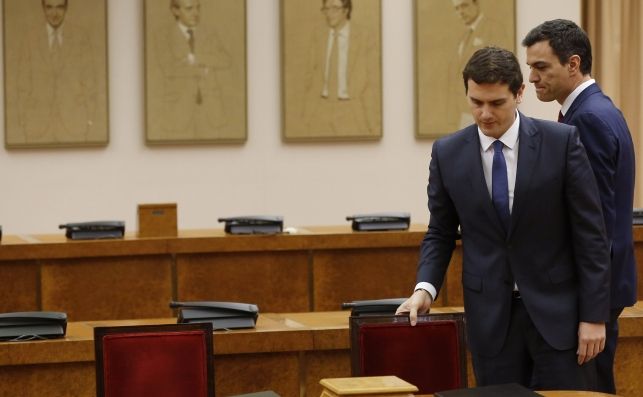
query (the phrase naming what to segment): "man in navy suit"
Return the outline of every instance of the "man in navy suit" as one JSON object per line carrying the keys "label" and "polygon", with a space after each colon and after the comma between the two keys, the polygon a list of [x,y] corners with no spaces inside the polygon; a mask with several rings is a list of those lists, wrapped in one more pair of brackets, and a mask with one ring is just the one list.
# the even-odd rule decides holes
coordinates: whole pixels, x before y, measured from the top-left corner
{"label": "man in navy suit", "polygon": [[618,335],[618,318],[624,307],[633,305],[637,298],[636,288],[637,284],[636,268],[632,238],[632,215],[635,175],[635,164],[633,143],[627,124],[621,113],[590,76],[592,63],[591,44],[585,32],[572,21],[558,19],[543,23],[530,31],[523,41],[527,54],[527,61],[531,69],[529,79],[535,86],[538,98],[546,102],[555,100],[562,105],[559,121],[577,127],[583,144],[587,152],[599,189],[610,252],[611,265],[610,318],[606,326],[606,350],[597,357],[596,362],[598,373],[598,392],[615,393],[613,365]]}
{"label": "man in navy suit", "polygon": [[[576,127],[527,117],[516,110],[525,90],[519,63],[510,51],[487,46],[475,52],[463,70],[465,89],[475,124],[436,141],[432,148],[428,189],[430,224],[421,246],[415,293],[398,308],[397,313],[408,313],[414,326],[418,313],[428,312],[440,289],[457,239],[461,236],[463,251],[462,279],[467,328],[468,347],[472,354],[474,372],[479,386],[515,382],[541,390],[558,389],[589,389],[592,385],[594,357],[604,348],[605,324],[609,317],[609,253],[596,182]],[[530,383],[534,373],[538,382]]]}

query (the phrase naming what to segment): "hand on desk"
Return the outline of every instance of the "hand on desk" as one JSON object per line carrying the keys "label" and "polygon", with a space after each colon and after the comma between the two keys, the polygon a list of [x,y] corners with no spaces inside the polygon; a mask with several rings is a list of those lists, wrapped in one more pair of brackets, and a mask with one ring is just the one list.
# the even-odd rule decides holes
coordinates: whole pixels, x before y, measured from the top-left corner
{"label": "hand on desk", "polygon": [[413,293],[413,295],[404,302],[398,307],[396,311],[396,315],[401,314],[408,313],[409,315],[411,325],[415,326],[417,322],[417,314],[426,314],[430,311],[430,307],[432,303],[432,299],[430,295],[427,291],[422,289],[419,289]]}

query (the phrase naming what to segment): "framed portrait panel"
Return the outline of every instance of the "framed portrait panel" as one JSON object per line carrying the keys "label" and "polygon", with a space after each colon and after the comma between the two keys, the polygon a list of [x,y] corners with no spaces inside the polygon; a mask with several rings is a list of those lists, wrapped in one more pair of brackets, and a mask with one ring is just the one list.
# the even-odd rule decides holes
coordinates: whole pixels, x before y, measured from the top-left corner
{"label": "framed portrait panel", "polygon": [[458,130],[474,122],[466,99],[462,71],[467,62],[476,50],[486,46],[492,45],[515,51],[515,7],[514,0],[415,0],[416,72],[416,136],[422,138],[437,138]]}
{"label": "framed portrait panel", "polygon": [[43,0],[39,1],[5,0],[3,4],[5,108],[5,147],[11,148],[89,146],[106,145],[109,139],[108,116],[106,6],[106,0]]}
{"label": "framed portrait panel", "polygon": [[200,144],[245,142],[247,134],[246,45],[246,0],[145,0],[145,107],[146,143],[151,144]]}
{"label": "framed portrait panel", "polygon": [[281,0],[281,6],[283,131],[282,135],[285,141],[379,139],[382,135],[381,14],[381,0]]}

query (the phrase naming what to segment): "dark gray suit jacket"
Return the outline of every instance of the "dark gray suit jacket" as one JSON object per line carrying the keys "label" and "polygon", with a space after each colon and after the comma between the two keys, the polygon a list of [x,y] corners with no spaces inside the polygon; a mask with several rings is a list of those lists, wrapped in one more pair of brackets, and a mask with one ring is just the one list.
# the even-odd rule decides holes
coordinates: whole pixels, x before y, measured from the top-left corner
{"label": "dark gray suit jacket", "polygon": [[506,235],[494,210],[483,172],[477,126],[473,125],[437,141],[433,144],[428,190],[430,217],[429,228],[422,243],[416,281],[431,282],[439,291],[460,229],[463,248],[463,272],[462,277],[469,349],[477,355],[494,356],[499,352],[506,337],[510,318],[513,284],[517,282],[525,306],[536,327],[547,342],[555,349],[570,349],[577,346],[578,321],[605,322],[609,315],[609,264],[608,249],[598,190],[587,156],[575,127],[526,117],[520,114],[518,163],[510,230]]}

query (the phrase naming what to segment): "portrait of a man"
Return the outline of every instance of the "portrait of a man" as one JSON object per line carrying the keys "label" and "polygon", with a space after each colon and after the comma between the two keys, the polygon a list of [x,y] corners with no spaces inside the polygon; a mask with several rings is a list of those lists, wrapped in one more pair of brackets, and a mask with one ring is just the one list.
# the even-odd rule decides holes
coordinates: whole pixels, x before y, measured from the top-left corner
{"label": "portrait of a man", "polygon": [[381,84],[380,7],[379,1],[359,0],[320,0],[316,9],[307,3],[286,0],[282,5],[284,20],[283,32],[284,48],[284,136],[285,140],[312,139],[368,139],[378,138],[382,135],[381,118]]}
{"label": "portrait of a man", "polygon": [[459,129],[474,123],[463,91],[462,72],[467,61],[478,49],[492,45],[513,51],[515,47],[515,33],[514,0],[417,0],[416,7],[417,85],[418,89],[417,96],[418,109],[423,109],[418,113],[417,120],[418,126],[417,135],[421,137],[436,137]]}
{"label": "portrait of a man", "polygon": [[5,141],[8,147],[95,145],[108,143],[107,115],[105,8],[104,0],[79,1],[75,0],[42,0],[38,2],[26,2],[15,0],[5,2],[5,12],[6,36],[5,40],[6,90],[6,124]]}
{"label": "portrait of a man", "polygon": [[[245,10],[243,2],[203,0],[147,1],[146,15],[149,27],[146,42],[146,97],[147,101],[146,124],[147,142],[152,143],[183,143],[245,140],[245,75],[244,26]],[[228,28],[218,23],[222,18],[233,19],[236,24]]]}

